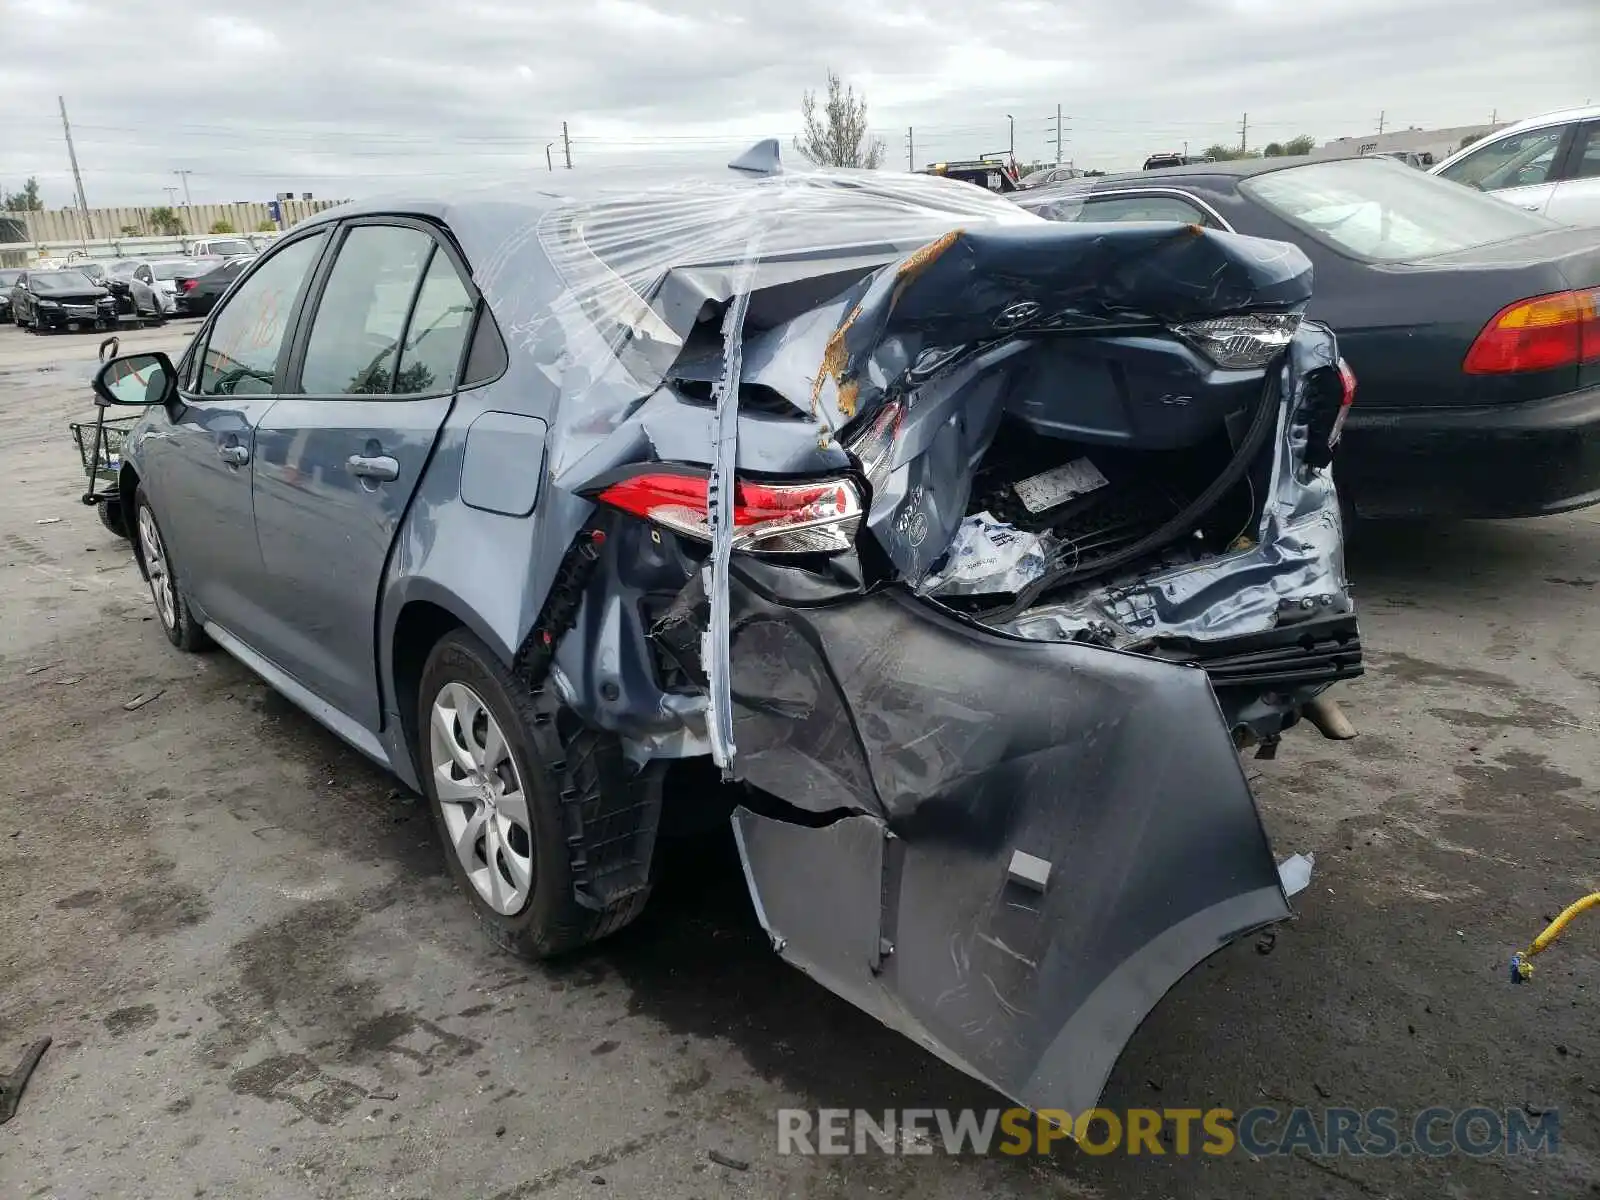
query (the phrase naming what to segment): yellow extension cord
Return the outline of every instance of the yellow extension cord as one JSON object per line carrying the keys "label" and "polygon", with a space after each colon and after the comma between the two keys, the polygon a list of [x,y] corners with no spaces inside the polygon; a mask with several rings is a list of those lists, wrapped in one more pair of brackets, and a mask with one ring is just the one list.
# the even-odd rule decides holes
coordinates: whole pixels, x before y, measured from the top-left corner
{"label": "yellow extension cord", "polygon": [[1528,979],[1534,971],[1530,959],[1556,941],[1568,925],[1581,913],[1591,908],[1600,907],[1600,892],[1595,892],[1582,898],[1570,905],[1555,918],[1547,927],[1525,950],[1513,955],[1510,965],[1511,980],[1516,984]]}

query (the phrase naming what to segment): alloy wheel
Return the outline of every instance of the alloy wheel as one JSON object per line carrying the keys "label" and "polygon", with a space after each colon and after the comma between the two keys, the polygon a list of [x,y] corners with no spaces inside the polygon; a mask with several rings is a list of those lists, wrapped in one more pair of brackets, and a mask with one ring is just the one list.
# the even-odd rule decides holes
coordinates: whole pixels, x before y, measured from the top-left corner
{"label": "alloy wheel", "polygon": [[534,884],[532,833],[523,781],[500,726],[479,695],[463,683],[451,681],[440,689],[431,707],[429,765],[449,842],[469,880],[485,903],[502,915],[514,915],[526,905]]}
{"label": "alloy wheel", "polygon": [[160,618],[168,630],[176,628],[177,609],[174,585],[164,550],[164,546],[152,513],[147,505],[140,509],[138,523],[140,543],[150,587]]}

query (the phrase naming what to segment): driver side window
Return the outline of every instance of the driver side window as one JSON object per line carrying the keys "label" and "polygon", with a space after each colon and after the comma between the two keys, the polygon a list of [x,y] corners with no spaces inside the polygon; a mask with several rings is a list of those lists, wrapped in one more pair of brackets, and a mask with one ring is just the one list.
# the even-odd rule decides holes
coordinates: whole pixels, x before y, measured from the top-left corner
{"label": "driver side window", "polygon": [[1441,176],[1452,181],[1487,191],[1544,183],[1549,175],[1568,127],[1558,126],[1504,137],[1488,142],[1451,166],[1440,171]]}
{"label": "driver side window", "polygon": [[281,387],[276,368],[290,316],[311,269],[319,257],[328,234],[322,231],[291,243],[260,263],[252,275],[231,295],[214,320],[200,366],[198,393],[204,395],[273,394]]}

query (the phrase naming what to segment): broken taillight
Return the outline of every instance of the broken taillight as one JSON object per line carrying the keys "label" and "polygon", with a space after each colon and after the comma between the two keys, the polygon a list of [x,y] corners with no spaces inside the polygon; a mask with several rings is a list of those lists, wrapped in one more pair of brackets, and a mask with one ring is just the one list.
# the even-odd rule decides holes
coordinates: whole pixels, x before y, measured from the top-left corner
{"label": "broken taillight", "polygon": [[[860,497],[853,482],[843,479],[800,483],[778,484],[739,479],[735,484],[732,548],[743,552],[772,554],[835,553],[852,548],[861,516]],[[703,542],[712,541],[707,500],[708,476],[697,472],[674,472],[644,472],[608,485],[595,498],[600,502]]]}
{"label": "broken taillight", "polygon": [[1338,445],[1346,420],[1355,398],[1357,386],[1356,376],[1347,362],[1341,357],[1338,361],[1338,369],[1342,387],[1342,394],[1339,409],[1326,440],[1330,450]]}
{"label": "broken taillight", "polygon": [[1270,363],[1294,337],[1301,319],[1298,314],[1258,313],[1222,317],[1180,324],[1173,331],[1219,367],[1233,370],[1258,369]]}
{"label": "broken taillight", "polygon": [[1519,301],[1503,309],[1492,318],[1476,338],[1462,365],[1466,374],[1497,374],[1556,369],[1600,359],[1600,288],[1558,293]]}
{"label": "broken taillight", "polygon": [[904,413],[904,406],[897,398],[883,405],[860,434],[846,443],[846,448],[855,459],[862,474],[876,491],[888,474]]}

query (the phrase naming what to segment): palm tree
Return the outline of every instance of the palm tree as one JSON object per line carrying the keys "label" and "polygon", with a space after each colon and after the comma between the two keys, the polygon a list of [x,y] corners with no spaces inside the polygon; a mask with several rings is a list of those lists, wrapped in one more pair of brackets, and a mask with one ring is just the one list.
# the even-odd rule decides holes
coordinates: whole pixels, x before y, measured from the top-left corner
{"label": "palm tree", "polygon": [[149,223],[164,236],[176,236],[182,233],[182,223],[172,208],[162,205],[151,210],[149,216]]}

